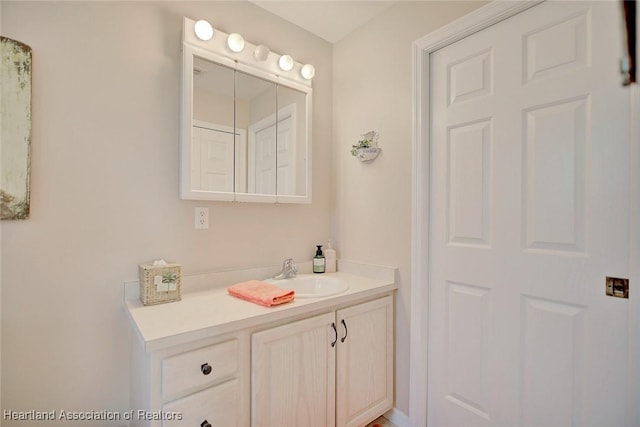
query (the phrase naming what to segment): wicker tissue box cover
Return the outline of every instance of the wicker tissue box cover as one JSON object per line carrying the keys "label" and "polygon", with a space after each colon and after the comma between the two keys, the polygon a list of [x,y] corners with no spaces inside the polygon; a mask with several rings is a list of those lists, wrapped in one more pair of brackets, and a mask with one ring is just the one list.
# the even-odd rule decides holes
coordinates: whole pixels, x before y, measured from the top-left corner
{"label": "wicker tissue box cover", "polygon": [[181,264],[165,262],[167,263],[149,262],[147,263],[139,264],[139,275],[140,299],[144,305],[152,305],[182,300],[180,291],[181,283]]}

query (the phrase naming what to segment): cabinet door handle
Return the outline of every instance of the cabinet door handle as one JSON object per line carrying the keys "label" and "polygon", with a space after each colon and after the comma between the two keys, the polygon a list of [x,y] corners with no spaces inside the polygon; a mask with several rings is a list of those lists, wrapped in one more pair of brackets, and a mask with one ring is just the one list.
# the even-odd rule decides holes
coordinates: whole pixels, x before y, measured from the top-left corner
{"label": "cabinet door handle", "polygon": [[201,365],[201,372],[205,375],[209,375],[212,371],[212,367],[207,363],[205,363]]}
{"label": "cabinet door handle", "polygon": [[337,343],[338,337],[337,329],[335,323],[336,322],[332,322],[331,327],[333,328],[335,336],[335,340],[331,343],[331,347],[335,347],[336,343]]}
{"label": "cabinet door handle", "polygon": [[346,323],[344,319],[342,319],[341,322],[345,330],[345,334],[341,339],[341,341],[343,344],[346,339],[348,334],[348,331]]}
{"label": "cabinet door handle", "polygon": [[200,427],[212,427],[212,425],[205,419],[200,425]]}

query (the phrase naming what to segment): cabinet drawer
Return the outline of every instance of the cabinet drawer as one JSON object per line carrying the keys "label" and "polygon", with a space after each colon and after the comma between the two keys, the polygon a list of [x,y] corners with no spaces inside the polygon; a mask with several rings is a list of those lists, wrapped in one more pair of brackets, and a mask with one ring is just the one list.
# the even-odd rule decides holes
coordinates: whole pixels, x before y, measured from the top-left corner
{"label": "cabinet drawer", "polygon": [[162,395],[165,399],[195,388],[213,384],[222,379],[236,375],[238,368],[238,341],[234,339],[226,342],[209,346],[167,358],[162,361]]}
{"label": "cabinet drawer", "polygon": [[214,427],[232,427],[237,426],[238,418],[238,380],[235,379],[164,405],[163,410],[163,414],[176,414],[176,419],[166,420],[163,421],[163,427],[170,427],[201,426],[205,421]]}

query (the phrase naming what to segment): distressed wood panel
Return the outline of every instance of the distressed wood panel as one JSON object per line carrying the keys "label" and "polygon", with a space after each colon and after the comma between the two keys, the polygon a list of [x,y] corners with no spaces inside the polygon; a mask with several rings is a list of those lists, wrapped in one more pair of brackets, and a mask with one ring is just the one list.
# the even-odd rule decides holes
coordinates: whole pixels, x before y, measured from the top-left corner
{"label": "distressed wood panel", "polygon": [[0,130],[0,219],[25,219],[29,217],[30,201],[30,157],[31,135],[31,96],[32,86],[31,82],[32,52],[30,47],[17,41],[0,36],[0,97],[1,103]]}

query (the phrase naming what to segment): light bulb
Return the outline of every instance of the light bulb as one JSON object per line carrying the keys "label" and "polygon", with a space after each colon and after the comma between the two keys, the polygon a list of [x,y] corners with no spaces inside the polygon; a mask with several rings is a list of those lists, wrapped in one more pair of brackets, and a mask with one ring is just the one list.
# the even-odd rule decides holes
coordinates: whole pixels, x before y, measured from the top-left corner
{"label": "light bulb", "polygon": [[301,76],[305,79],[309,80],[313,78],[315,74],[315,68],[310,64],[306,64],[301,68],[300,72]]}
{"label": "light bulb", "polygon": [[266,46],[264,45],[260,45],[255,48],[254,53],[254,58],[258,61],[265,61],[268,57],[270,53],[270,49]]}
{"label": "light bulb", "polygon": [[243,37],[239,34],[237,33],[233,33],[228,36],[227,40],[227,44],[230,50],[237,53],[242,51],[244,49],[245,45],[245,41]]}
{"label": "light bulb", "polygon": [[291,56],[287,55],[282,55],[284,56],[281,56],[278,63],[280,68],[284,71],[288,71],[292,69],[294,64],[294,62]]}
{"label": "light bulb", "polygon": [[213,36],[214,31],[212,25],[208,21],[204,20],[197,20],[194,26],[194,31],[197,37],[201,40],[206,41],[210,40]]}

